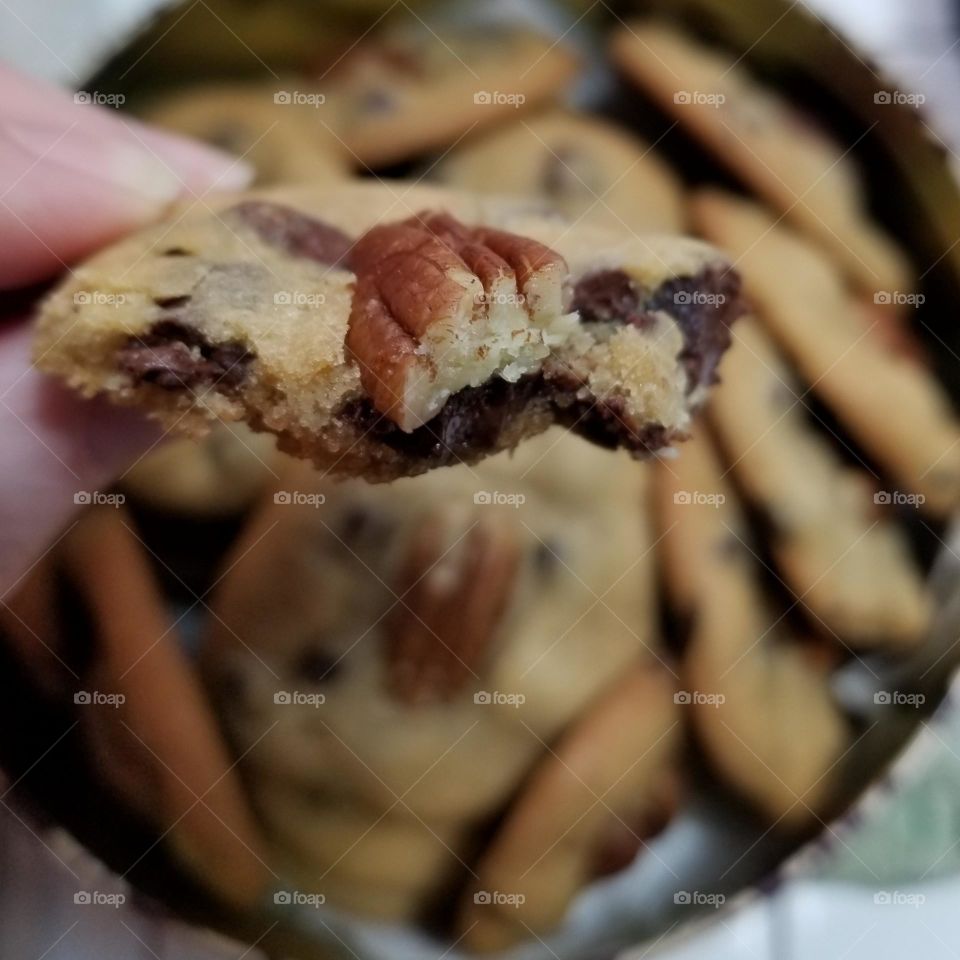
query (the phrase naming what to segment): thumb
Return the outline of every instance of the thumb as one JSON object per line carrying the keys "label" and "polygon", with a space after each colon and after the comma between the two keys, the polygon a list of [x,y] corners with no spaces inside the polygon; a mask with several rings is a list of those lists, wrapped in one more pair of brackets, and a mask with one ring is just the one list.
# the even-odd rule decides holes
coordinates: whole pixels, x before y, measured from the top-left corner
{"label": "thumb", "polygon": [[23,77],[8,67],[0,66],[0,186],[0,241],[4,249],[0,272],[0,290],[33,284],[67,268],[68,264],[118,235],[156,217],[173,201],[201,196],[212,189],[240,189],[249,182],[251,171],[246,164],[221,152],[177,136],[152,129],[109,108],[75,100],[72,94]]}

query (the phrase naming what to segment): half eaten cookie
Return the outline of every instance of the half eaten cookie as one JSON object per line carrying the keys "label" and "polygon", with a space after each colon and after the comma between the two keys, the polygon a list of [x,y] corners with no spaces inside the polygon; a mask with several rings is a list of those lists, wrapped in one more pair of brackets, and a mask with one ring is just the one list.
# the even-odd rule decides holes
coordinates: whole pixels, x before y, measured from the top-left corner
{"label": "half eaten cookie", "polygon": [[387,480],[458,462],[473,462],[559,423],[596,442],[645,455],[686,437],[692,411],[702,402],[729,339],[729,325],[742,312],[738,276],[719,252],[698,241],[679,238],[621,238],[598,228],[570,225],[517,201],[401,184],[361,183],[321,188],[298,188],[223,200],[219,209],[204,206],[175,211],[168,221],[125,239],[75,269],[45,303],[39,316],[36,364],[88,395],[104,393],[116,402],[138,405],[173,431],[203,433],[214,420],[240,420],[278,435],[280,447],[333,473]]}

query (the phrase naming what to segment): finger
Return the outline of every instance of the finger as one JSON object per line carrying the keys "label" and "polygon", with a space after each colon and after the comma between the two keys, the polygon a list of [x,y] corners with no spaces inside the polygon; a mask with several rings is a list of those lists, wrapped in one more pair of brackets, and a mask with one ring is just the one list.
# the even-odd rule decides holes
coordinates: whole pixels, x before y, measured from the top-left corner
{"label": "finger", "polygon": [[104,491],[114,477],[161,439],[161,431],[134,411],[112,406],[103,400],[84,400],[38,373],[30,364],[30,331],[26,325],[17,325],[0,333],[0,445],[4,451],[0,461],[0,599],[7,595],[64,527],[77,506],[96,491]]}
{"label": "finger", "polygon": [[5,249],[0,271],[0,290],[31,284],[66,269],[69,263],[131,228],[156,217],[173,201],[194,198],[201,200],[208,191],[240,189],[248,183],[252,172],[246,164],[223,153],[181,137],[151,129],[108,108],[73,101],[71,94],[28,80],[6,67],[0,67],[0,237]]}

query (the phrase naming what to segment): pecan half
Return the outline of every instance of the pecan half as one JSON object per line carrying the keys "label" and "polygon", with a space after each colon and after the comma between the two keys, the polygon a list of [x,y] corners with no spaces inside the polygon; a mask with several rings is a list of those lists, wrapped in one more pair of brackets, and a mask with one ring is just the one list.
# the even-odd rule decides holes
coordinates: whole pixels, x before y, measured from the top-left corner
{"label": "pecan half", "polygon": [[548,353],[545,332],[563,316],[563,282],[567,269],[562,257],[536,241],[502,231],[467,227],[448,214],[425,212],[406,221],[374,227],[355,242],[349,258],[356,282],[346,341],[348,353],[359,366],[362,385],[377,410],[409,433],[435,416],[452,394],[468,386],[478,386],[499,373],[511,380],[536,369]]}
{"label": "pecan half", "polygon": [[435,514],[421,524],[405,558],[397,586],[399,600],[387,622],[387,643],[388,683],[395,696],[407,704],[451,700],[477,672],[492,643],[511,596],[514,579],[520,557],[519,545],[509,530],[494,522],[479,522],[452,547],[445,546],[444,521]]}

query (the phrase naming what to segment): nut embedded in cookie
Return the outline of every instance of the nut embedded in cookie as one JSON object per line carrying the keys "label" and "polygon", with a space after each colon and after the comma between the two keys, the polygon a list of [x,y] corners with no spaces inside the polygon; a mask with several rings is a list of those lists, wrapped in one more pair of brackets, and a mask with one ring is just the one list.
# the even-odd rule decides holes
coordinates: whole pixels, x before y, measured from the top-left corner
{"label": "nut embedded in cookie", "polygon": [[554,345],[566,339],[575,327],[575,319],[562,311],[562,284],[567,268],[560,255],[532,239],[489,228],[468,228],[448,214],[425,212],[405,222],[376,226],[355,242],[349,259],[357,279],[345,346],[359,365],[362,384],[376,407],[408,433],[432,418],[452,394],[466,387],[479,386],[496,374],[511,382],[536,369]]}

